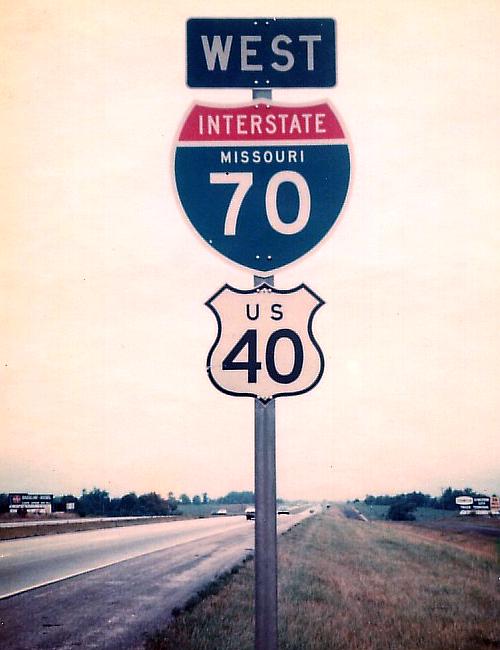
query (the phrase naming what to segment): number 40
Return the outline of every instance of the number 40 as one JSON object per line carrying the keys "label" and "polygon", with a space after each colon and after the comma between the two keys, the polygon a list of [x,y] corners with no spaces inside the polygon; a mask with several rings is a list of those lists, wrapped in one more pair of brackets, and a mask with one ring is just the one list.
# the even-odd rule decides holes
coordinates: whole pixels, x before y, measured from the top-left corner
{"label": "number 40", "polygon": [[[266,188],[265,201],[267,218],[273,229],[279,233],[286,235],[292,235],[301,231],[307,225],[310,215],[311,199],[308,185],[304,177],[297,172],[286,170],[274,174],[270,179]],[[210,177],[210,184],[236,184],[236,188],[229,204],[225,219],[224,234],[228,236],[236,235],[236,226],[242,202],[253,183],[253,172],[211,172]],[[277,199],[279,187],[285,182],[292,183],[296,188],[299,199],[298,211],[295,219],[291,222],[286,222],[282,220],[278,212]]]}
{"label": "number 40", "polygon": [[[303,368],[304,354],[302,343],[296,332],[286,327],[273,332],[268,339],[265,350],[265,361],[267,372],[272,380],[281,384],[289,384],[298,379]],[[262,369],[262,364],[257,357],[257,329],[248,329],[226,356],[222,363],[222,369],[228,371],[247,370],[247,383],[257,383],[257,372]],[[277,343],[282,339],[288,339],[293,344],[294,356],[293,366],[289,373],[282,373],[277,369],[275,356]],[[236,357],[247,347],[247,359],[243,361],[236,361]]]}

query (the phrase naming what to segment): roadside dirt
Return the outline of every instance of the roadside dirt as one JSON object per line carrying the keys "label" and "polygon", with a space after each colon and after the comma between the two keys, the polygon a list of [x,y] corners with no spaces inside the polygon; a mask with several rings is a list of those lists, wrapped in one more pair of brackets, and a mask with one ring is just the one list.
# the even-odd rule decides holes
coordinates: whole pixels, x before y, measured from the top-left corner
{"label": "roadside dirt", "polygon": [[358,520],[367,522],[369,520],[365,516],[358,511],[358,509],[353,506],[345,504],[342,509],[343,514],[346,518]]}
{"label": "roadside dirt", "polygon": [[500,562],[500,520],[487,517],[483,519],[473,518],[465,519],[445,519],[428,522],[416,522],[391,524],[402,528],[416,537],[432,541],[445,543],[477,553],[483,556]]}
{"label": "roadside dirt", "polygon": [[[416,538],[436,542],[446,543],[465,550],[478,553],[484,557],[500,561],[500,519],[489,517],[458,517],[456,518],[448,518],[419,522],[378,522],[391,527],[395,527]],[[363,521],[368,521],[363,516],[354,506],[347,504],[342,507],[342,514],[345,518]]]}

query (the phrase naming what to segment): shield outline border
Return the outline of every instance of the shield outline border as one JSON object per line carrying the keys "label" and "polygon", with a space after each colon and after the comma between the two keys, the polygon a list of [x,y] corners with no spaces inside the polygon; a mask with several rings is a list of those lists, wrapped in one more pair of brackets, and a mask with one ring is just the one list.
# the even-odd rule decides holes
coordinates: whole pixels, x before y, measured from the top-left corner
{"label": "shield outline border", "polygon": [[[258,98],[247,102],[226,102],[222,103],[194,100],[184,113],[180,125],[177,129],[173,146],[170,151],[170,169],[169,180],[177,205],[185,223],[201,245],[224,261],[242,270],[249,270],[260,277],[269,277],[282,270],[287,269],[301,261],[311,253],[319,250],[320,246],[323,246],[336,229],[338,229],[346,214],[351,200],[355,169],[353,143],[343,117],[330,99],[326,97],[313,102],[287,102],[279,100]],[[252,267],[234,260],[210,244],[200,233],[185,210],[178,190],[176,176],[176,156],[182,130],[188,118],[197,106],[220,108],[237,108],[256,105],[260,103],[269,104],[273,106],[295,108],[312,108],[326,103],[334,115],[344,134],[344,141],[348,148],[349,160],[349,177],[346,194],[342,205],[331,226],[321,239],[299,256],[287,263],[268,270],[264,270]]]}
{"label": "shield outline border", "polygon": [[[312,329],[312,323],[314,316],[319,309],[325,304],[324,300],[304,283],[302,283],[291,289],[278,289],[264,281],[252,289],[238,289],[227,283],[226,283],[208,300],[204,303],[212,312],[215,316],[218,329],[216,338],[207,355],[206,368],[209,379],[216,389],[228,395],[239,397],[252,397],[260,401],[264,406],[278,397],[284,397],[300,395],[310,391],[317,385],[323,376],[325,365],[324,355],[314,336]],[[222,333],[222,322],[219,313],[211,303],[226,289],[238,294],[245,295],[257,293],[264,289],[277,294],[290,294],[303,289],[307,291],[317,300],[317,304],[310,312],[307,323],[307,331],[311,341],[318,353],[320,361],[320,370],[314,382],[307,387],[299,391],[278,393],[268,398],[263,398],[255,393],[247,393],[230,391],[217,383],[211,371],[211,362],[212,356],[221,339]]]}

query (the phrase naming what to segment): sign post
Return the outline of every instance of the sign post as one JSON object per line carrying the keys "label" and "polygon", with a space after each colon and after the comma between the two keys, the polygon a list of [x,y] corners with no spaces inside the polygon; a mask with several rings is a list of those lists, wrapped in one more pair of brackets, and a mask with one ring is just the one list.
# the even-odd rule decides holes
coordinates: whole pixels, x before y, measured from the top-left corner
{"label": "sign post", "polygon": [[277,604],[276,442],[275,400],[278,396],[303,394],[314,387],[323,375],[324,357],[312,334],[312,318],[324,301],[303,284],[290,290],[275,289],[273,272],[301,258],[320,242],[332,228],[345,203],[350,179],[350,152],[345,132],[332,107],[326,102],[305,106],[277,105],[272,102],[272,88],[316,88],[336,85],[335,20],[328,18],[191,18],[187,23],[187,85],[193,88],[252,88],[252,106],[209,106],[194,104],[180,129],[175,152],[174,173],[179,201],[192,226],[211,248],[231,261],[254,272],[254,290],[240,290],[225,284],[206,304],[217,318],[218,334],[207,358],[207,372],[214,386],[226,394],[254,397],[255,427],[255,650],[276,650],[278,645]]}
{"label": "sign post", "polygon": [[277,648],[278,629],[277,622],[277,545],[276,502],[275,399],[265,405],[256,399],[255,404],[255,559],[255,645],[257,649],[273,650]]}
{"label": "sign post", "polygon": [[[278,637],[278,588],[276,494],[276,430],[275,399],[265,404],[255,397],[254,402],[254,464],[255,472],[254,481],[255,505],[255,649],[276,650]],[[254,285],[259,286],[264,279],[254,275]],[[273,286],[273,277],[264,280]]]}

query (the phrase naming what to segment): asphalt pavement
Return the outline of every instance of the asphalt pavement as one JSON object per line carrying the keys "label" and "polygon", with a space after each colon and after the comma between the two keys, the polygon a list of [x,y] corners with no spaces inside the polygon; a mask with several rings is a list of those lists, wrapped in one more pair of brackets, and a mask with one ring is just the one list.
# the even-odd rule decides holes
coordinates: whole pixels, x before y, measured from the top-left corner
{"label": "asphalt pavement", "polygon": [[[0,586],[4,594],[26,589],[22,592],[0,599],[0,648],[7,650],[63,650],[74,648],[109,650],[131,650],[142,648],[147,635],[167,625],[174,608],[183,606],[189,598],[207,584],[254,552],[254,524],[243,517],[223,517],[137,526],[0,542]],[[279,516],[278,527],[280,533],[302,520],[310,512],[306,511],[300,514]],[[60,579],[54,575],[58,565],[62,566]],[[39,586],[44,580],[50,584]]]}
{"label": "asphalt pavement", "polygon": [[149,524],[139,526],[92,530],[54,536],[50,535],[12,540],[0,542],[0,599],[35,587],[40,586],[145,554],[202,539],[210,535],[227,533],[239,528],[246,529],[244,520],[240,517],[228,517],[226,518],[190,520]]}

